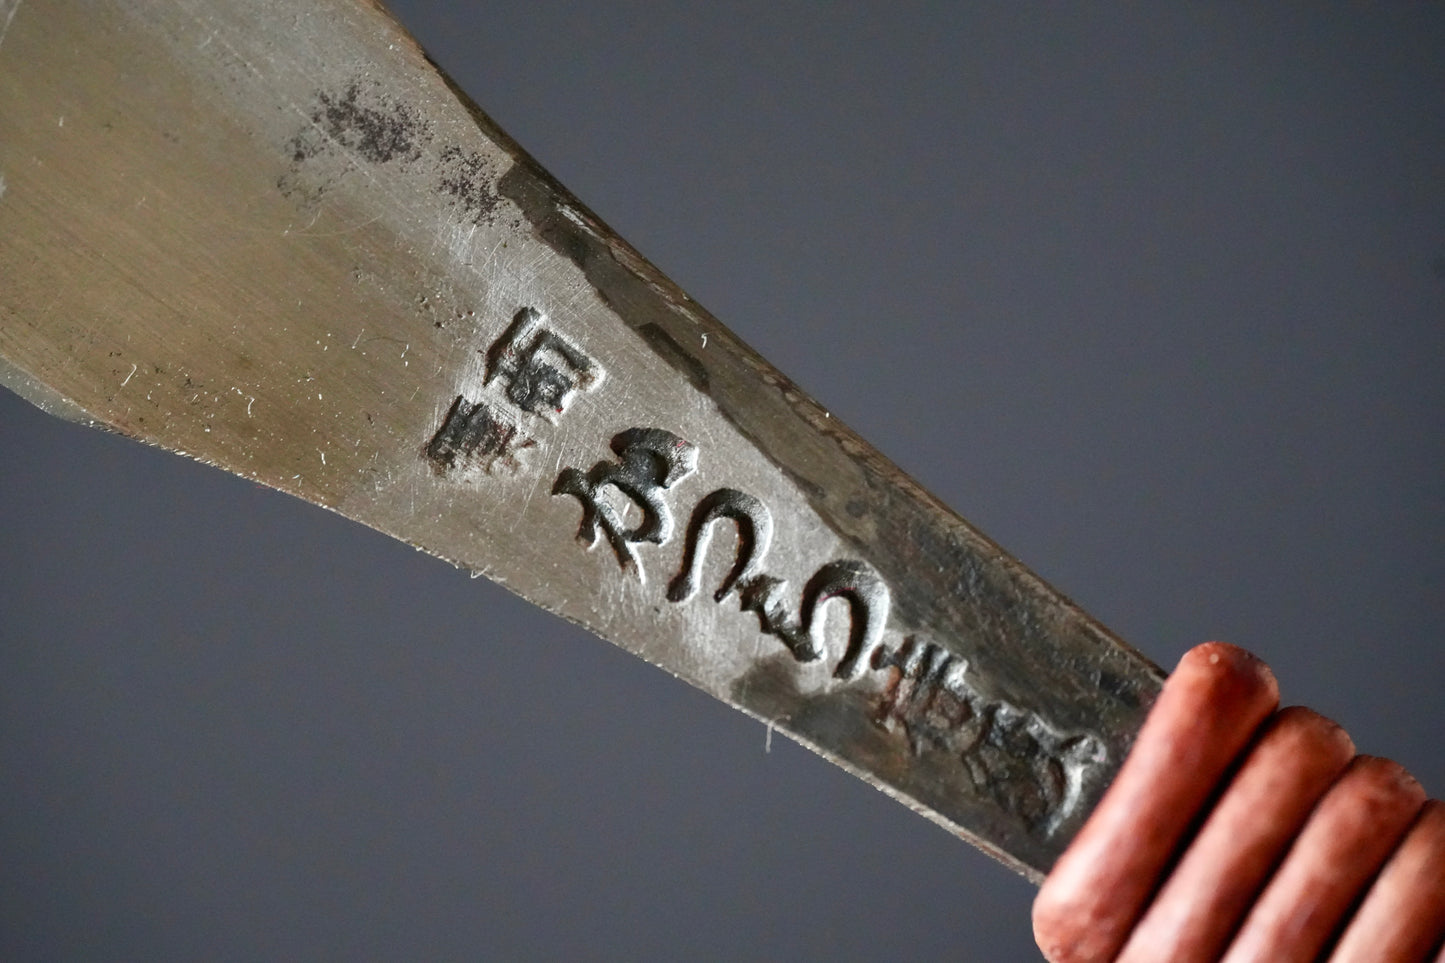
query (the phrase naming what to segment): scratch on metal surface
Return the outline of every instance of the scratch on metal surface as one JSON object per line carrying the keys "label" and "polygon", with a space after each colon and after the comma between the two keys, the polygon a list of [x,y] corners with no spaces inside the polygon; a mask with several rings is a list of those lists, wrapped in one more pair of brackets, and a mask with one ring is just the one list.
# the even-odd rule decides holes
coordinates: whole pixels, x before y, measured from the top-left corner
{"label": "scratch on metal surface", "polygon": [[533,483],[524,498],[521,510],[517,514],[511,530],[515,531],[517,526],[525,516],[537,493],[541,486],[542,477],[538,474],[534,476]]}
{"label": "scratch on metal surface", "polygon": [[[0,45],[2,45],[11,23],[20,4],[20,0],[0,0]],[[0,179],[0,193],[3,193],[3,179]]]}
{"label": "scratch on metal surface", "polygon": [[338,237],[359,232],[382,218],[381,214],[375,215],[362,222],[328,231],[312,231],[311,228],[318,222],[325,209],[318,211],[311,221],[303,228],[293,231],[289,227],[282,230],[281,235],[314,238],[327,238]]}
{"label": "scratch on metal surface", "polygon": [[[0,175],[0,197],[3,197],[6,189],[6,183],[3,175]],[[3,36],[0,36],[0,39],[3,39]]]}

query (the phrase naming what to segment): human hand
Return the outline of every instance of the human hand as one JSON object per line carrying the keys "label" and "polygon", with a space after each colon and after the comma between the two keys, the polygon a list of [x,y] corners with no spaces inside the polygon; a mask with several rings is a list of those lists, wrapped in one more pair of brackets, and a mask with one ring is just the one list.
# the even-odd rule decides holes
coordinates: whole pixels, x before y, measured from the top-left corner
{"label": "human hand", "polygon": [[1445,961],[1445,803],[1427,798],[1419,783],[1394,761],[1355,755],[1353,742],[1338,725],[1305,708],[1278,709],[1278,687],[1268,667],[1243,649],[1209,642],[1188,652],[1167,682],[1112,787],[1045,882],[1033,905],[1034,937],[1050,963],[1254,961]]}

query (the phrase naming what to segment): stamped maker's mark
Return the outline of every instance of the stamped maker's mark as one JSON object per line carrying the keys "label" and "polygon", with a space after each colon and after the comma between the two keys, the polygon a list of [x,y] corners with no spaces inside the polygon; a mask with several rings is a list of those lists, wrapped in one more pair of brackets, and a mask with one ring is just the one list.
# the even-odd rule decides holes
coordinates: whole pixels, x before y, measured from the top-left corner
{"label": "stamped maker's mark", "polygon": [[474,465],[490,475],[497,466],[511,472],[521,468],[519,457],[523,451],[536,446],[536,441],[520,429],[516,423],[485,402],[472,402],[460,394],[455,400],[440,429],[426,447],[425,452],[436,470],[441,474]]}
{"label": "stamped maker's mark", "polygon": [[439,475],[475,467],[490,475],[499,469],[512,474],[522,468],[522,453],[538,447],[540,441],[522,427],[522,420],[531,415],[555,424],[578,394],[596,387],[606,375],[600,364],[551,327],[546,316],[531,307],[519,309],[506,331],[487,349],[483,389],[494,388],[495,398],[474,400],[463,394],[456,396],[441,425],[423,451]]}
{"label": "stamped maker's mark", "polygon": [[526,306],[517,313],[508,329],[487,353],[485,384],[500,378],[505,382],[507,398],[520,409],[555,422],[579,392],[595,388],[605,377],[604,369],[578,347],[547,325],[545,314]]}

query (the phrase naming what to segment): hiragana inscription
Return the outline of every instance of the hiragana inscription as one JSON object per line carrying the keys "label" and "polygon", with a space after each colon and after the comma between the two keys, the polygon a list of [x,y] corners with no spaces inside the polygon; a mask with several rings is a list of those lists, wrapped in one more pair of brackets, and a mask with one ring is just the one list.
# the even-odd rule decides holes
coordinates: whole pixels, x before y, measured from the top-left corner
{"label": "hiragana inscription", "polygon": [[[606,537],[623,568],[643,578],[643,571],[632,545],[644,542],[662,544],[670,538],[673,528],[671,510],[662,497],[662,491],[696,470],[697,448],[670,432],[654,428],[633,428],[620,433],[611,440],[611,447],[618,457],[618,462],[599,461],[586,474],[575,468],[564,469],[555,482],[551,493],[572,495],[581,501],[583,512],[577,535],[579,541],[590,547],[596,543],[599,531]],[[624,527],[619,511],[604,496],[604,488],[613,487],[632,501],[641,510],[642,520],[632,528]]]}
{"label": "hiragana inscription", "polygon": [[[1104,744],[1091,734],[1061,732],[1033,713],[982,692],[969,676],[967,661],[937,644],[911,634],[894,643],[886,639],[892,595],[874,568],[859,559],[838,559],[821,564],[794,597],[786,580],[765,570],[764,564],[775,535],[772,513],[759,498],[734,488],[719,488],[699,499],[687,524],[680,568],[667,585],[666,599],[681,605],[699,595],[707,554],[721,533],[724,557],[732,559],[710,597],[719,604],[734,596],[741,610],[755,615],[761,632],[776,638],[801,664],[833,659],[832,678],[849,683],[871,672],[887,674],[871,721],[882,728],[901,734],[914,754],[944,752],[958,762],[974,787],[1033,830],[1051,833],[1074,811],[1089,768],[1105,761]],[[675,526],[665,494],[697,469],[698,448],[675,434],[659,428],[631,428],[612,437],[616,461],[599,461],[589,470],[563,468],[552,491],[577,498],[583,509],[577,537],[590,548],[604,535],[624,570],[643,576],[637,545],[668,543]],[[847,603],[848,635],[841,648],[828,645],[823,609],[833,598]],[[642,519],[631,528],[624,526],[618,495],[634,505]]]}

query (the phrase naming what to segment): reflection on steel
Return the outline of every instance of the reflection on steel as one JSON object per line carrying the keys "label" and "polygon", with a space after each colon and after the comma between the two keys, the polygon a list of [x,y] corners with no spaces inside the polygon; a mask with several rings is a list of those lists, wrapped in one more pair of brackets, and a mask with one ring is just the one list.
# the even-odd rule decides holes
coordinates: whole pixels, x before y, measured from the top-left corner
{"label": "reflection on steel", "polygon": [[1034,878],[1051,864],[1113,775],[1162,674],[934,499],[800,391],[613,234],[456,91],[384,12],[360,0],[58,0],[12,7],[0,61],[0,381],[51,411],[186,454],[333,509],[474,571],[496,575],[514,590],[769,723]]}

